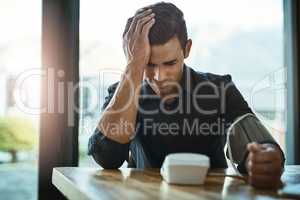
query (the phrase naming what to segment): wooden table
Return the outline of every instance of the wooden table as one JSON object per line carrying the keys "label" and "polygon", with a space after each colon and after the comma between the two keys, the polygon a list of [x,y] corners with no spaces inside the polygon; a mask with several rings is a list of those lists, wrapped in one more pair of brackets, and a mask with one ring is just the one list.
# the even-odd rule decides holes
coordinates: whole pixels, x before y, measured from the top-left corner
{"label": "wooden table", "polygon": [[[276,191],[268,190],[258,190],[248,185],[244,181],[234,178],[222,176],[225,174],[230,175],[232,171],[223,169],[210,171],[204,185],[200,186],[191,186],[169,185],[162,180],[158,169],[150,169],[144,170],[124,168],[117,170],[104,170],[96,168],[62,167],[53,169],[52,182],[68,199],[78,199],[82,200],[87,199],[170,199],[243,199],[277,199],[282,197],[278,196]],[[287,166],[281,180],[287,184],[291,184],[300,183],[300,166]]]}

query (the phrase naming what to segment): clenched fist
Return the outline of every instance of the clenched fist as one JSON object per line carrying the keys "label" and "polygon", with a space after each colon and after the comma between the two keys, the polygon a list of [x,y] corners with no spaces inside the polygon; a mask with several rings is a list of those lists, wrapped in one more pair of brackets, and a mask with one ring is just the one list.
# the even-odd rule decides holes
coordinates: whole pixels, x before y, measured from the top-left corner
{"label": "clenched fist", "polygon": [[257,188],[268,189],[273,189],[277,188],[281,186],[281,180],[280,180],[283,170],[282,162],[284,158],[283,157],[280,149],[276,145],[270,144],[259,144],[254,142],[249,144],[248,144],[247,148],[249,152],[246,162],[246,168],[248,172],[249,178],[248,180],[250,184]]}

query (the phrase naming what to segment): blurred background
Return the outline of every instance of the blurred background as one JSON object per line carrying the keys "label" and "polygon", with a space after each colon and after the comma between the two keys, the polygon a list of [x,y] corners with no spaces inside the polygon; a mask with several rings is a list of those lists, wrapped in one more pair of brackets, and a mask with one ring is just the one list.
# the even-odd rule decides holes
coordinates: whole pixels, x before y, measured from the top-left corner
{"label": "blurred background", "polygon": [[[276,140],[285,150],[286,112],[286,69],[284,65],[283,14],[283,0],[229,0],[225,1],[211,0],[171,1],[184,12],[189,36],[193,41],[193,45],[190,56],[186,61],[187,65],[199,71],[221,74],[231,74],[234,82],[254,111],[269,129]],[[37,199],[37,168],[39,129],[39,112],[29,112],[29,110],[37,110],[40,106],[40,78],[39,74],[41,69],[41,33],[42,5],[41,0],[0,0],[0,147],[0,199]],[[80,0],[80,99],[81,105],[79,127],[79,134],[80,166],[98,166],[87,154],[87,141],[95,128],[99,119],[101,107],[109,85],[117,81],[126,64],[122,48],[122,40],[121,36],[127,20],[139,8],[157,1],[147,0],[107,1],[93,0]]]}

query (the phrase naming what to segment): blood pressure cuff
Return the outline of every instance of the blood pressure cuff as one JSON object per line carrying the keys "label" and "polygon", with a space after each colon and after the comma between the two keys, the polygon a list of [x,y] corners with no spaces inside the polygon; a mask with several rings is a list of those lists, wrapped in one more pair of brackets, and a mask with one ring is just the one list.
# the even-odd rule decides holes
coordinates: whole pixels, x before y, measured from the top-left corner
{"label": "blood pressure cuff", "polygon": [[[245,165],[246,160],[248,155],[247,144],[252,142],[256,142],[261,144],[266,143],[273,144],[277,146],[280,150],[282,155],[283,161],[282,165],[284,165],[285,159],[284,154],[282,150],[278,144],[271,135],[270,133],[257,117],[254,115],[248,115],[234,125],[229,134],[229,140],[233,161],[233,162],[238,164],[238,169],[240,173],[247,173]],[[226,154],[228,158],[228,148]]]}

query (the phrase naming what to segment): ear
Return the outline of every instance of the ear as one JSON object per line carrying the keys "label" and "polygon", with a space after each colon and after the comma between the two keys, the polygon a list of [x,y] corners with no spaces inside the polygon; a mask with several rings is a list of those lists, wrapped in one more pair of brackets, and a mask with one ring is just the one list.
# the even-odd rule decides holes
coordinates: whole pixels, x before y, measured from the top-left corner
{"label": "ear", "polygon": [[187,58],[189,55],[192,45],[192,40],[190,39],[188,39],[185,47],[184,58]]}

